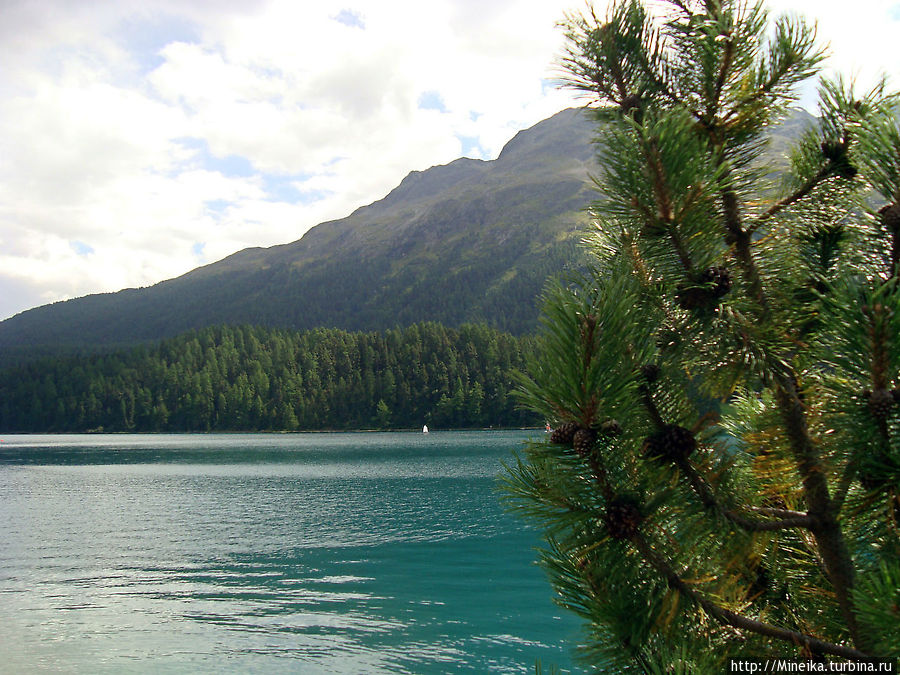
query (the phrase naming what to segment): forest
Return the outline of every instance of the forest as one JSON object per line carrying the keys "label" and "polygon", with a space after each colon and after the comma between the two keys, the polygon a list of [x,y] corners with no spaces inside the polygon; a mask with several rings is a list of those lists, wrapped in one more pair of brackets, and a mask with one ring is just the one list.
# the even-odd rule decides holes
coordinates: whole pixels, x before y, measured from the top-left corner
{"label": "forest", "polygon": [[274,431],[416,428],[426,424],[434,428],[473,428],[531,426],[542,422],[532,413],[519,409],[512,394],[512,373],[524,368],[526,356],[534,351],[533,339],[513,337],[482,325],[465,325],[453,330],[436,323],[423,323],[378,333],[349,332],[336,329],[315,329],[301,332],[249,326],[201,328],[158,343],[99,355],[46,358],[0,372],[0,432],[147,432]]}

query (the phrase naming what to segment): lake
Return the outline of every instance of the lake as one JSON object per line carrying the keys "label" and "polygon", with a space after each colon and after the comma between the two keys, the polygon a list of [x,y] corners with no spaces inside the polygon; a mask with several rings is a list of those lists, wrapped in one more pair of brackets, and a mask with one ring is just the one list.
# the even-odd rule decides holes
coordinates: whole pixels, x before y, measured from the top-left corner
{"label": "lake", "polygon": [[495,485],[503,463],[533,432],[472,432],[207,435],[73,435],[0,436],[0,672],[70,672],[515,673],[534,672],[535,661],[575,673],[570,650],[579,639],[579,620],[552,603],[553,591],[535,562],[538,533],[504,511]]}

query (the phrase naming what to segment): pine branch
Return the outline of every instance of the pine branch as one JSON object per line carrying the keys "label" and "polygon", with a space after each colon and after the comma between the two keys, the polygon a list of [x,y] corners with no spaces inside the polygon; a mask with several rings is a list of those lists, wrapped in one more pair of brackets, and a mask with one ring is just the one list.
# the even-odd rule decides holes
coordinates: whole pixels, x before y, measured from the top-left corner
{"label": "pine branch", "polygon": [[808,514],[797,512],[790,512],[794,515],[783,516],[775,520],[761,520],[748,518],[737,511],[724,507],[714,494],[711,487],[699,474],[691,463],[686,459],[679,459],[675,463],[703,504],[743,529],[752,532],[774,531],[795,528],[812,529],[814,521]]}
{"label": "pine branch", "polygon": [[856,470],[852,462],[848,462],[845,467],[844,471],[838,484],[838,488],[833,501],[835,513],[839,515],[843,509],[845,501],[856,475]]}
{"label": "pine branch", "polygon": [[708,112],[710,119],[714,118],[716,110],[718,110],[723,89],[725,83],[729,73],[734,55],[734,41],[729,35],[725,41],[724,53],[722,59],[722,63],[717,78],[714,89],[714,94],[710,104],[711,108]]}
{"label": "pine branch", "polygon": [[591,468],[592,475],[599,486],[605,500],[609,503],[614,499],[615,493],[609,481],[606,470],[599,462],[595,453],[591,453],[588,458],[589,464]]}
{"label": "pine branch", "polygon": [[889,360],[887,347],[888,335],[886,335],[887,319],[885,307],[882,303],[878,302],[871,307],[863,307],[863,313],[868,319],[867,331],[871,342],[871,372],[874,390],[886,390],[889,382]]}
{"label": "pine branch", "polygon": [[[830,498],[827,480],[820,456],[810,436],[804,408],[797,394],[796,377],[789,369],[787,373],[775,373],[776,397],[795,462],[802,481],[804,495],[813,521],[811,529],[814,535],[843,616],[855,644],[863,646],[866,641],[858,626],[852,595],[855,571],[835,510]],[[742,228],[737,196],[733,189],[727,187],[722,194],[727,230],[734,243],[739,261],[751,294],[758,302],[762,311],[762,319],[766,324],[772,319],[758,269],[752,257],[749,233]]]}
{"label": "pine branch", "polygon": [[[738,511],[727,508],[716,497],[709,483],[702,478],[688,459],[675,457],[674,463],[705,507],[719,514],[740,527],[751,532],[773,531],[800,527],[811,531],[814,521],[807,513],[769,509],[770,513],[778,511],[778,520],[762,520],[747,518]],[[663,429],[666,424],[647,387],[641,387],[642,401],[657,429]]]}
{"label": "pine branch", "polygon": [[786,509],[767,507],[760,507],[752,506],[747,508],[752,512],[779,518],[789,518],[806,517],[809,515],[803,512]]}
{"label": "pine branch", "polygon": [[[804,408],[797,394],[796,377],[789,368],[787,373],[775,373],[776,397],[797,469],[800,474],[810,515],[814,520],[811,530],[814,534],[843,616],[855,644],[863,645],[867,642],[858,627],[852,595],[855,571],[829,492],[826,475],[818,452],[810,436]],[[752,297],[757,301],[762,311],[761,320],[767,324],[771,319],[771,314],[758,269],[752,255],[750,234],[742,226],[737,195],[732,187],[726,187],[722,192],[726,229],[737,253],[737,257]]]}
{"label": "pine branch", "polygon": [[803,486],[803,491],[810,514],[815,521],[811,530],[817,542],[817,547],[834,590],[837,601],[851,636],[856,645],[863,647],[867,642],[858,625],[852,594],[855,571],[841,528],[836,516],[836,509],[830,498],[827,480],[820,456],[810,437],[803,405],[797,394],[796,381],[791,377],[780,375],[777,380],[776,397],[791,449]]}
{"label": "pine branch", "polygon": [[774,204],[762,214],[756,218],[756,222],[748,228],[748,234],[752,235],[755,231],[769,219],[776,214],[807,196],[811,191],[825,180],[829,178],[835,174],[835,168],[833,163],[829,162],[814,176],[792,194],[780,200]]}
{"label": "pine branch", "polygon": [[886,398],[892,402],[892,397],[887,390],[889,386],[889,366],[888,343],[889,337],[887,333],[888,322],[884,305],[879,302],[872,307],[863,307],[863,312],[868,320],[867,330],[871,344],[871,372],[873,391],[869,393],[868,407],[875,420],[881,445],[882,452],[886,454],[890,452],[891,444],[891,435],[886,414],[878,408],[879,398]]}
{"label": "pine branch", "polygon": [[[614,58],[608,61],[618,97],[616,103],[621,104],[629,94],[628,87],[625,80],[620,61]],[[610,34],[609,41],[610,44],[604,44],[603,47],[608,47],[611,51],[616,52],[615,45],[615,36]]]}
{"label": "pine branch", "polygon": [[674,225],[674,211],[672,201],[666,181],[661,159],[657,145],[656,139],[650,139],[645,148],[646,161],[651,170],[654,195],[656,199],[658,212],[658,219],[665,224],[666,230],[674,249],[686,272],[690,274],[694,268],[691,258]]}
{"label": "pine branch", "polygon": [[641,401],[648,413],[653,423],[657,430],[662,429],[666,424],[657,407],[648,388],[645,386],[641,386]]}
{"label": "pine branch", "polygon": [[680,577],[672,567],[651,545],[641,534],[637,533],[629,540],[643,557],[659,574],[665,578],[669,586],[697,604],[712,618],[720,624],[755,633],[762,636],[775,638],[809,650],[850,659],[860,659],[868,658],[872,656],[854,648],[828,642],[800,632],[771,625],[742,615],[722,607],[692,588]]}
{"label": "pine branch", "polygon": [[[769,314],[769,305],[758,268],[753,258],[751,244],[752,239],[750,233],[743,228],[738,197],[732,186],[723,189],[721,194],[726,231],[726,242],[734,247],[738,263],[752,297],[759,305],[765,317]],[[730,178],[730,171],[726,169],[724,173],[725,184],[729,186]]]}

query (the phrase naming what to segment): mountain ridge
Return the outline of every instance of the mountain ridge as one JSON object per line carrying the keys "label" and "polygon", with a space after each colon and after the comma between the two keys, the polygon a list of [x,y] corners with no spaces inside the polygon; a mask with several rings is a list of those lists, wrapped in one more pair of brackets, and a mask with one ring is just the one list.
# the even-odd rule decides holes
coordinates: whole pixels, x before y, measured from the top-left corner
{"label": "mountain ridge", "polygon": [[[557,140],[560,131],[565,130],[580,117],[583,123],[576,123],[575,129],[586,133],[575,134],[580,142],[572,142],[569,149],[578,148],[581,152],[569,154],[582,164],[576,166],[583,171],[569,167],[571,175],[582,184],[587,175],[587,166],[592,163],[593,155],[589,144],[583,142],[592,125],[583,112],[576,109],[566,109],[528,129],[517,132],[494,160],[482,160],[462,157],[446,164],[408,173],[397,186],[380,199],[356,209],[346,217],[323,222],[311,228],[298,240],[269,247],[252,247],[236,252],[217,262],[197,268],[177,278],[189,276],[200,270],[212,268],[226,261],[232,262],[268,251],[276,261],[282,253],[293,256],[313,250],[319,257],[323,252],[317,248],[343,237],[341,243],[360,251],[361,245],[372,243],[371,232],[367,232],[374,225],[388,224],[392,232],[402,232],[419,225],[436,202],[444,200],[448,191],[458,191],[452,198],[457,200],[470,196],[475,188],[496,188],[515,184],[506,173],[501,179],[490,175],[495,168],[505,169],[511,158],[522,161],[521,152],[516,150],[523,145],[522,134],[527,136],[551,125],[557,133],[552,140]],[[530,182],[535,172],[532,168],[524,182]],[[531,151],[532,161],[538,160]],[[487,185],[482,182],[486,177]]]}

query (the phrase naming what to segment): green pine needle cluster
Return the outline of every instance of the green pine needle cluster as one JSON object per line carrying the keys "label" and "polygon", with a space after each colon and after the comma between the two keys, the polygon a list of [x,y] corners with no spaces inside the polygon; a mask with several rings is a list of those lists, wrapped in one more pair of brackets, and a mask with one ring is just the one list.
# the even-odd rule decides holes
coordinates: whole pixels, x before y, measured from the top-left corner
{"label": "green pine needle cluster", "polygon": [[566,83],[588,96],[598,118],[599,196],[593,215],[596,226],[587,239],[594,265],[586,277],[558,282],[546,291],[541,346],[518,381],[520,401],[555,424],[547,441],[530,444],[509,470],[504,483],[510,506],[543,526],[547,543],[540,557],[563,606],[584,617],[588,631],[582,650],[585,661],[603,672],[720,673],[727,657],[791,656],[822,659],[900,656],[900,149],[897,100],[882,84],[863,94],[840,78],[820,86],[820,117],[795,146],[786,175],[758,161],[768,128],[783,118],[800,84],[815,74],[825,55],[816,45],[814,29],[795,16],[771,20],[761,5],[735,0],[670,0],[651,4],[624,0],[600,17],[592,11],[566,17],[567,47],[562,59]]}

